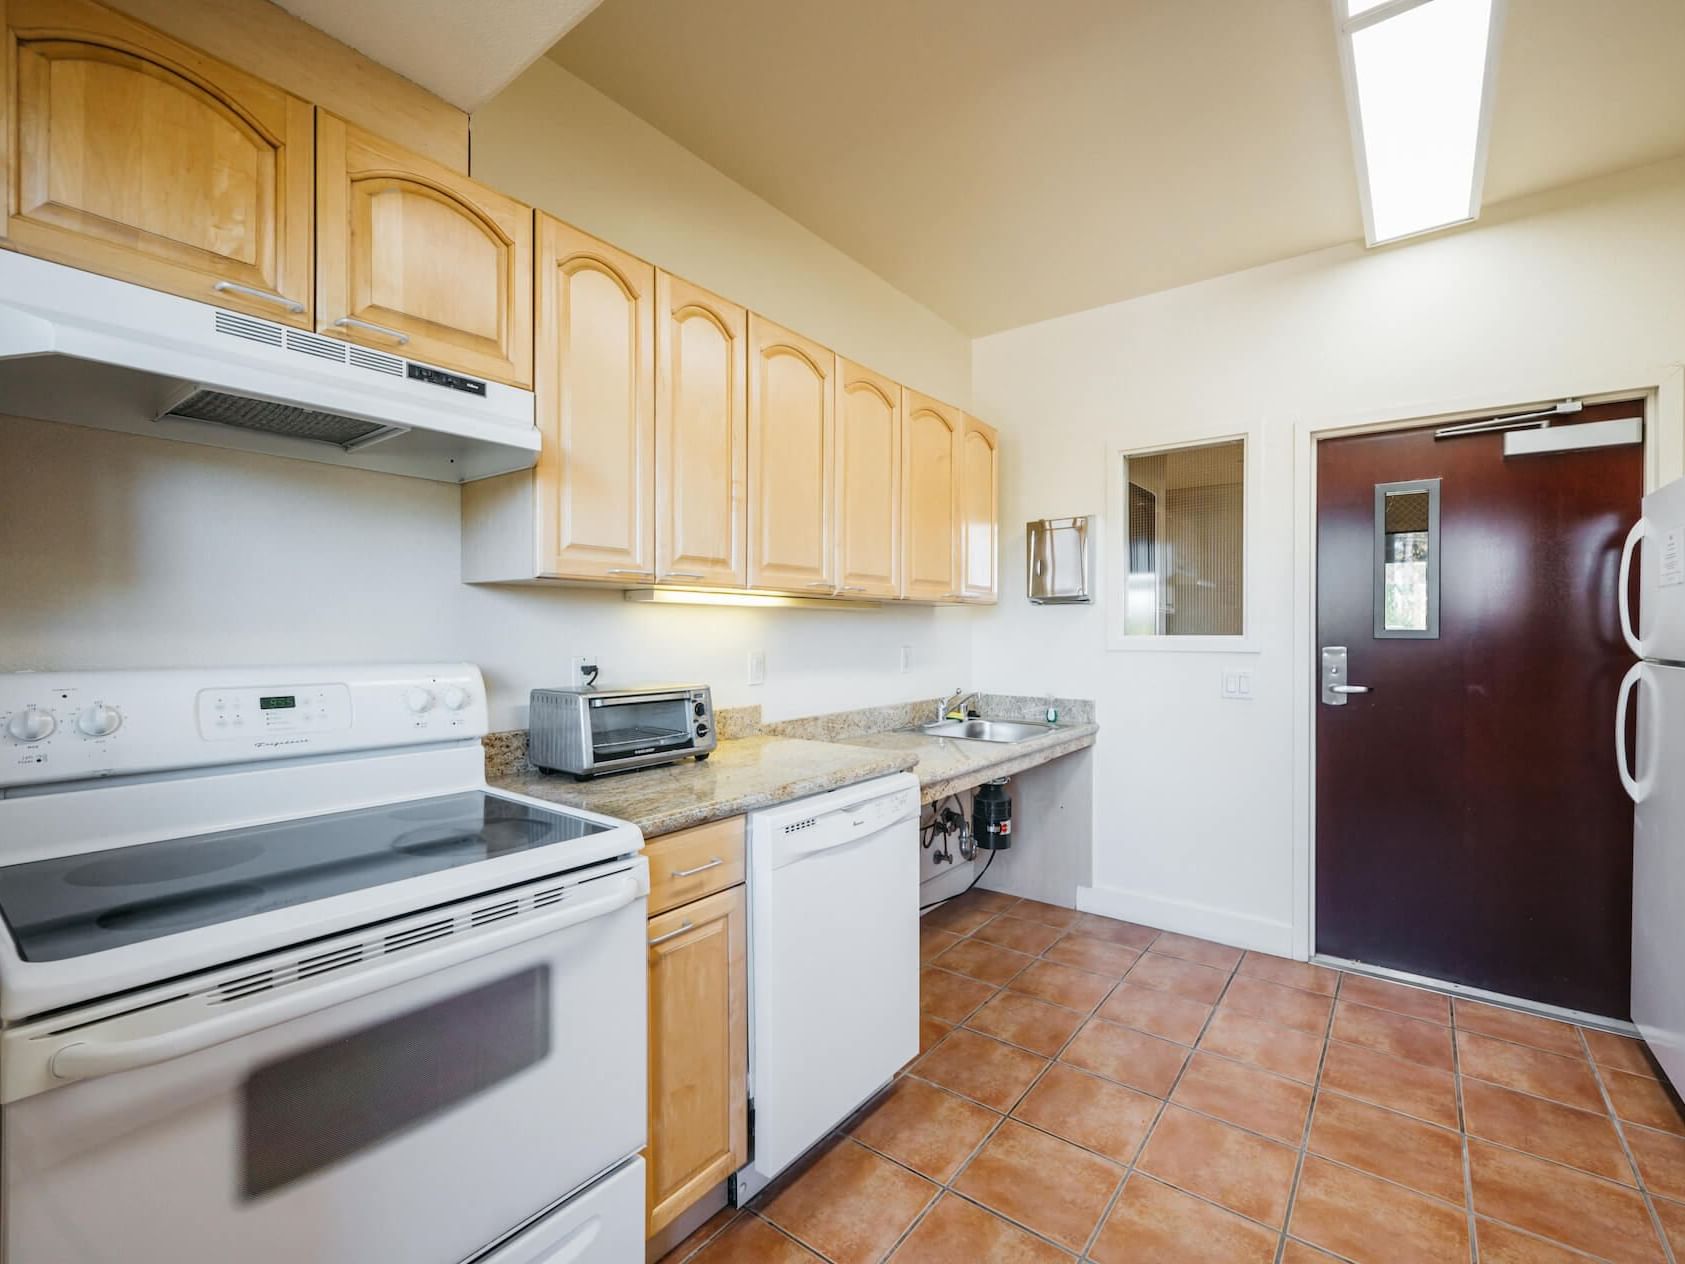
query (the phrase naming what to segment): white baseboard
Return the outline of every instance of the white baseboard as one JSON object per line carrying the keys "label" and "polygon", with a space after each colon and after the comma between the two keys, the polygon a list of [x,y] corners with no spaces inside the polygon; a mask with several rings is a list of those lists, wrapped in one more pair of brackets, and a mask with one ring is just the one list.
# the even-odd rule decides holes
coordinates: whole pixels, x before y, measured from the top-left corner
{"label": "white baseboard", "polygon": [[1084,886],[1077,890],[1077,908],[1085,911],[1286,958],[1293,956],[1293,937],[1291,924],[1192,902],[1172,900],[1142,892],[1110,887]]}

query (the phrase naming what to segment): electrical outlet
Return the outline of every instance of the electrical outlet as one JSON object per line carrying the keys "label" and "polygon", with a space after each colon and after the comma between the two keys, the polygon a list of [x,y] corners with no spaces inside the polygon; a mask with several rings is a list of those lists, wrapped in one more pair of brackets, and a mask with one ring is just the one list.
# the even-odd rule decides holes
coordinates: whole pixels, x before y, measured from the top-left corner
{"label": "electrical outlet", "polygon": [[748,656],[747,683],[752,686],[764,685],[766,672],[766,655],[764,650],[751,650]]}
{"label": "electrical outlet", "polygon": [[579,654],[570,658],[571,687],[584,687],[592,682],[596,669],[601,666],[595,654]]}
{"label": "electrical outlet", "polygon": [[902,645],[899,651],[899,669],[901,673],[906,673],[910,670],[912,659],[912,646]]}

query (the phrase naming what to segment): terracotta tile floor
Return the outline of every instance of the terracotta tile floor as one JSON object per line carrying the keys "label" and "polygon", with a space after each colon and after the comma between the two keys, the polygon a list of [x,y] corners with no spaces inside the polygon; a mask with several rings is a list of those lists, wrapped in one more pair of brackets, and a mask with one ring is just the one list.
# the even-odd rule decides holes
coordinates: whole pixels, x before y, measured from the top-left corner
{"label": "terracotta tile floor", "polygon": [[1094,1261],[1098,1264],[1549,1263],[1596,1260],[1685,1264],[1685,1120],[1636,1041],[1497,1008],[1046,905],[977,891],[926,917],[921,1054],[894,1083],[743,1212],[723,1211],[662,1262],[831,1261],[835,1264]]}

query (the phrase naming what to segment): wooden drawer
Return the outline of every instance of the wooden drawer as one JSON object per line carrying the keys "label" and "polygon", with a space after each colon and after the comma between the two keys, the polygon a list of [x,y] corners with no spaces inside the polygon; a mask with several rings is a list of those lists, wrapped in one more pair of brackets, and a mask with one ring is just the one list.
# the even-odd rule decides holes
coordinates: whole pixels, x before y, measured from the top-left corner
{"label": "wooden drawer", "polygon": [[745,878],[745,818],[740,815],[658,837],[646,843],[645,851],[650,867],[649,915],[653,916],[708,895],[742,883]]}

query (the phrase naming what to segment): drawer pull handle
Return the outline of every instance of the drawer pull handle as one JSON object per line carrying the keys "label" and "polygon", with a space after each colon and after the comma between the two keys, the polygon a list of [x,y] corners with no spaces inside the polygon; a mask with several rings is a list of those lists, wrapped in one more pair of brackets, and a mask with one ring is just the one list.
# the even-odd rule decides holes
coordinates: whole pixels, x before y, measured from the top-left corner
{"label": "drawer pull handle", "polygon": [[689,869],[670,871],[670,877],[674,879],[686,878],[721,866],[725,863],[722,857],[714,857],[705,863]]}
{"label": "drawer pull handle", "polygon": [[687,918],[681,926],[670,932],[655,937],[648,940],[649,946],[656,946],[673,939],[693,929],[695,925]]}
{"label": "drawer pull handle", "polygon": [[219,281],[212,286],[214,292],[236,294],[281,306],[290,313],[302,313],[305,309],[305,304],[280,294],[228,281]]}
{"label": "drawer pull handle", "polygon": [[400,346],[409,344],[410,337],[403,332],[368,321],[347,316],[336,319],[333,323],[336,327],[360,329],[378,334],[395,340]]}
{"label": "drawer pull handle", "polygon": [[630,568],[608,568],[605,573],[611,575],[623,575],[653,578],[655,574],[653,570]]}
{"label": "drawer pull handle", "polygon": [[705,577],[698,573],[671,571],[660,577],[664,581],[680,580],[685,581],[700,581]]}

